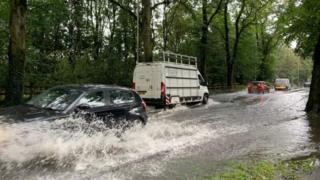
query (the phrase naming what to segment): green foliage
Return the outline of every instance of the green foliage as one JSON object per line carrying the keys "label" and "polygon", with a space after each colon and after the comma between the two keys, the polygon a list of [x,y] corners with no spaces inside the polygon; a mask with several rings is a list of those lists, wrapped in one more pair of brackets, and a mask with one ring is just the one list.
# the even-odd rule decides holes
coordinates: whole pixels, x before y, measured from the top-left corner
{"label": "green foliage", "polygon": [[312,65],[312,60],[310,59],[303,59],[295,54],[294,53],[291,49],[282,47],[284,48],[279,49],[277,56],[278,62],[277,60],[276,67],[276,74],[278,78],[289,78],[295,85],[299,85],[304,84],[302,83],[311,79]]}
{"label": "green foliage", "polygon": [[319,36],[320,30],[320,0],[288,0],[288,7],[283,15],[280,20],[283,27],[282,33],[285,38],[287,43],[296,42],[297,44],[296,50],[305,57],[309,57],[313,55],[315,45]]}
{"label": "green foliage", "polygon": [[[130,13],[109,1],[99,1],[83,0],[79,1],[63,0],[29,0],[27,18],[27,62],[25,78],[25,84],[37,86],[52,86],[57,84],[76,83],[97,83],[116,84],[130,86],[136,57],[136,21]],[[292,58],[288,59],[281,57],[280,49],[277,45],[280,37],[278,37],[276,23],[267,17],[271,14],[277,14],[280,6],[273,1],[269,1],[263,8],[256,12],[255,5],[261,5],[267,1],[262,0],[258,1],[248,1],[245,14],[241,18],[256,22],[250,24],[244,31],[240,39],[235,66],[235,81],[242,84],[255,79],[272,81],[275,77],[284,76],[292,77],[294,82],[296,75],[295,67],[290,68],[285,72],[285,64],[295,64],[296,60]],[[166,12],[167,50],[179,53],[200,57],[200,45],[202,21],[201,1],[190,1],[169,4]],[[215,17],[209,27],[206,67],[207,77],[210,84],[224,84],[226,80],[226,62],[223,13],[219,12]],[[8,49],[9,1],[0,1],[0,87],[6,86],[7,73]],[[155,28],[153,34],[155,50],[161,52],[164,42],[163,12],[160,5],[154,12],[153,23]],[[229,21],[230,35],[235,33],[234,17],[239,9],[235,8],[241,4],[239,0],[232,0],[230,7],[231,13]],[[300,40],[306,37],[310,24],[303,24],[303,33],[293,31],[297,27],[283,28],[293,34],[286,37],[289,39],[293,39],[297,33]],[[301,61],[300,77],[302,81],[310,78],[310,61]],[[281,18],[280,24],[284,25],[293,22],[300,22],[298,18]],[[131,11],[136,6],[133,1],[122,0],[121,3]],[[291,0],[290,9],[285,13],[290,16],[298,11],[294,7]],[[209,1],[208,14],[212,13],[215,4]],[[306,4],[302,11],[306,13],[310,5]],[[249,17],[251,10],[255,12],[256,20],[253,15]],[[312,14],[312,19],[317,20],[318,16]],[[317,8],[312,8],[312,12],[317,12]],[[235,41],[230,38],[231,44]],[[312,32],[316,31],[312,26]]]}
{"label": "green foliage", "polygon": [[[131,86],[132,76],[134,66],[135,42],[135,23],[132,18],[118,7],[106,1],[99,1],[83,0],[74,4],[75,1],[55,0],[47,0],[43,1],[35,0],[28,1],[27,25],[27,48],[25,84],[34,86],[47,87],[53,86],[58,84],[79,83],[96,83],[115,84]],[[7,71],[8,24],[9,10],[8,1],[0,1],[0,87],[5,87],[6,83]],[[130,0],[125,3],[131,4]]]}
{"label": "green foliage", "polygon": [[2,87],[6,86],[7,72],[7,61],[8,57],[7,56],[8,38],[8,34],[9,28],[8,30],[9,22],[9,2],[7,1],[1,1],[0,4],[0,87]]}
{"label": "green foliage", "polygon": [[[124,62],[118,63],[112,66],[112,67],[103,62],[94,62],[90,61],[86,58],[82,58],[77,60],[73,69],[68,60],[69,59],[63,59],[58,62],[52,75],[53,76],[48,79],[53,80],[47,83],[54,85],[63,84],[70,84],[78,83],[80,84],[93,83],[100,84],[98,83],[107,84],[116,84],[126,86],[131,86],[133,70],[133,63],[128,62]],[[117,69],[127,69],[127,71],[117,71]]]}
{"label": "green foliage", "polygon": [[[238,55],[238,62],[236,65],[236,76],[237,82],[244,84],[245,84],[249,81],[256,80],[260,70],[259,68],[261,63],[262,63],[260,58],[259,57],[258,51],[252,51],[253,49],[257,49],[255,36],[251,33],[253,32],[248,32],[244,37],[240,43]],[[266,76],[261,80],[267,80],[271,78],[272,78],[272,74],[270,75],[265,74]]]}
{"label": "green foliage", "polygon": [[[249,81],[258,79],[271,81],[275,76],[275,57],[273,53],[277,46],[274,35],[267,32],[268,30],[267,22],[263,25],[259,26],[260,39],[256,38],[257,29],[253,26],[246,28],[240,40],[235,66],[235,78],[237,83],[245,84]],[[187,8],[184,6],[179,5],[172,7],[166,16],[167,21],[171,22],[168,27],[169,35],[168,49],[175,52],[184,53],[200,57],[200,46],[201,30],[202,26],[201,21],[202,16],[201,9],[198,9],[195,4],[193,8],[189,3]],[[223,14],[221,13],[215,17],[213,22],[209,28],[209,40],[207,49],[207,62],[206,60],[207,77],[210,84],[224,84],[226,81],[226,71],[225,44]],[[272,6],[270,5],[269,9],[263,11],[265,20]],[[230,22],[230,34],[234,34],[234,25]],[[159,34],[161,34],[163,29],[159,28]],[[235,39],[231,39],[231,43],[232,45]],[[261,43],[261,48],[256,45]],[[192,13],[189,9],[193,9]],[[266,38],[266,36],[270,36],[270,38]],[[263,42],[268,40],[268,42]]]}

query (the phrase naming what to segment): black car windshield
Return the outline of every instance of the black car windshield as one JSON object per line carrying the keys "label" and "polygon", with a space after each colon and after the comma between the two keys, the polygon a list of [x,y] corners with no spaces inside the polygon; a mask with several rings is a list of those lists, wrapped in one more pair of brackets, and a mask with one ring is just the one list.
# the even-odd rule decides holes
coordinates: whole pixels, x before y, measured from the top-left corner
{"label": "black car windshield", "polygon": [[63,111],[73,103],[73,102],[84,92],[76,88],[64,87],[56,87],[58,88],[53,88],[48,90],[37,96],[31,99],[27,104],[38,107],[39,108],[49,109],[57,111]]}

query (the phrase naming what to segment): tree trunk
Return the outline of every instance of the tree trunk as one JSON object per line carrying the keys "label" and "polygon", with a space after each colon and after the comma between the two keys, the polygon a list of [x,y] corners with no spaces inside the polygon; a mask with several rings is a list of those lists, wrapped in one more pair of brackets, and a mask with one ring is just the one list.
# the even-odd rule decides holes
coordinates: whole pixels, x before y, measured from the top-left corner
{"label": "tree trunk", "polygon": [[151,0],[142,0],[142,7],[143,5],[142,14],[142,37],[144,53],[144,62],[152,62],[153,60],[153,47],[151,39],[151,19],[152,15],[151,4]]}
{"label": "tree trunk", "polygon": [[163,35],[163,50],[166,51],[167,49],[168,33],[168,29],[167,25],[168,27],[167,18],[167,4],[164,4],[163,9],[163,33],[162,31]]}
{"label": "tree trunk", "polygon": [[27,4],[27,0],[11,0],[10,24],[10,35],[8,52],[9,70],[9,74],[8,85],[6,93],[6,102],[11,105],[16,105],[22,103],[23,89],[24,71],[25,67],[26,51],[26,45],[25,41],[26,31],[26,18]]}
{"label": "tree trunk", "polygon": [[226,1],[224,5],[224,20],[225,38],[225,51],[226,55],[227,71],[227,84],[228,88],[232,88],[233,74],[233,70],[234,68],[233,63],[231,58],[230,45],[229,31],[228,20],[228,1]]}
{"label": "tree trunk", "polygon": [[234,65],[231,63],[227,63],[227,85],[228,89],[232,89],[233,88],[232,83],[233,85],[233,79]]}
{"label": "tree trunk", "polygon": [[201,52],[200,57],[201,57],[200,62],[200,69],[199,67],[200,72],[204,78],[205,76],[206,78],[206,69],[207,53],[208,37],[208,26],[204,25],[203,24],[202,30],[201,47],[200,54]]}
{"label": "tree trunk", "polygon": [[200,67],[199,69],[202,76],[206,77],[206,68],[205,70],[206,65],[207,53],[208,35],[208,23],[207,6],[207,0],[202,0],[202,20],[203,18],[202,27],[202,33],[200,49]]}
{"label": "tree trunk", "polygon": [[308,102],[306,107],[306,111],[309,112],[314,112],[318,114],[320,113],[320,35],[319,35],[317,44],[316,45],[314,52],[313,60],[314,62],[312,77],[312,81],[311,84],[309,97]]}

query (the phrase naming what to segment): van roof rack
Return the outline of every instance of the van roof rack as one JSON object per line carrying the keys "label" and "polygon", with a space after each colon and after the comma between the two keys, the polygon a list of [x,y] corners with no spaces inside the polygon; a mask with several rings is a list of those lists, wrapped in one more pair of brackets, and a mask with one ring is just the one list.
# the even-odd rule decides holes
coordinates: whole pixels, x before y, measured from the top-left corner
{"label": "van roof rack", "polygon": [[192,65],[196,67],[197,67],[197,59],[196,57],[184,55],[170,52],[166,51],[164,51],[158,54],[160,55],[156,58],[155,57],[155,61],[160,61],[174,63],[179,64]]}

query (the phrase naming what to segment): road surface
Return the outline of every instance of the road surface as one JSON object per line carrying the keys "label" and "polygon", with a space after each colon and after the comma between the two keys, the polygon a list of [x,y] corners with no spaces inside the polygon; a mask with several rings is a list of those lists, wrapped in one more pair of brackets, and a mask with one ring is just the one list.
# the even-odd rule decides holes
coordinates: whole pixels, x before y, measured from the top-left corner
{"label": "road surface", "polygon": [[83,120],[69,118],[53,122],[35,122],[24,124],[9,124],[0,126],[0,173],[1,179],[112,179],[201,179],[206,175],[221,170],[225,162],[244,159],[259,158],[279,160],[308,155],[319,150],[320,134],[320,127],[316,121],[308,121],[309,117],[303,112],[309,92],[305,89],[286,92],[275,92],[263,95],[249,95],[245,92],[213,95],[210,100],[208,105],[184,106],[179,106],[174,109],[165,111],[149,109],[150,118],[146,127],[142,128],[138,126],[127,131],[120,138],[114,130],[107,129],[99,123],[88,125]]}

